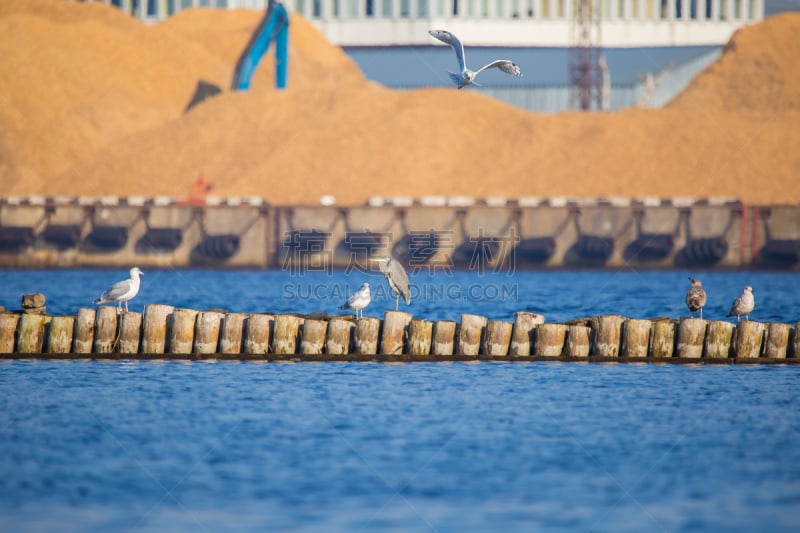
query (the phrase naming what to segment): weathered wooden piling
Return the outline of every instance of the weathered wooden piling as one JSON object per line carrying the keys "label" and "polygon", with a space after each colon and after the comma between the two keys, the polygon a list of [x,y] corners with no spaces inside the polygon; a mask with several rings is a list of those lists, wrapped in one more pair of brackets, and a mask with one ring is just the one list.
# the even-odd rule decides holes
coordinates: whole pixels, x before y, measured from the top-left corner
{"label": "weathered wooden piling", "polygon": [[224,318],[221,327],[219,343],[220,353],[225,354],[238,354],[242,352],[244,324],[247,315],[243,313],[228,313]]}
{"label": "weathered wooden piling", "polygon": [[126,312],[119,315],[119,337],[118,352],[124,354],[137,354],[140,348],[142,331],[142,314],[138,312]]}
{"label": "weathered wooden piling", "polygon": [[624,357],[647,357],[649,349],[652,324],[651,320],[633,319],[628,319],[623,322],[622,331],[622,338],[621,355]]}
{"label": "weathered wooden piling", "polygon": [[791,343],[792,349],[790,349],[789,356],[793,358],[800,358],[800,322],[797,322],[794,327],[792,333],[793,339]]}
{"label": "weathered wooden piling", "polygon": [[456,322],[448,320],[434,321],[432,332],[432,338],[431,355],[440,356],[449,356],[454,354],[454,342],[456,330]]}
{"label": "weathered wooden piling", "polygon": [[0,353],[6,354],[15,353],[15,339],[20,315],[6,312],[0,312]]}
{"label": "weathered wooden piling", "polygon": [[779,323],[770,323],[766,330],[766,339],[764,351],[764,356],[768,358],[786,358],[788,350],[791,327],[789,324]]}
{"label": "weathered wooden piling", "polygon": [[431,351],[432,336],[433,328],[433,323],[423,319],[414,319],[410,321],[409,331],[408,354],[418,356],[429,355]]}
{"label": "weathered wooden piling", "polygon": [[509,349],[509,356],[529,356],[533,350],[533,331],[536,327],[544,322],[544,316],[530,312],[516,312],[514,315],[514,321]]}
{"label": "weathered wooden piling", "polygon": [[594,334],[594,340],[591,355],[606,357],[618,357],[621,343],[621,326],[625,319],[624,317],[617,315],[601,315],[590,319],[591,326]]}
{"label": "weathered wooden piling", "polygon": [[283,315],[275,315],[274,333],[273,336],[273,352],[277,354],[286,354],[290,355],[296,353],[300,325],[304,322],[303,318],[295,315]]}
{"label": "weathered wooden piling", "polygon": [[112,353],[115,348],[115,344],[117,340],[117,326],[118,320],[116,307],[110,306],[101,306],[96,311],[94,339],[93,344],[93,349],[94,353]]}
{"label": "weathered wooden piling", "polygon": [[75,316],[57,316],[52,318],[49,328],[47,339],[47,348],[45,352],[55,354],[66,354],[71,353],[75,322]]}
{"label": "weathered wooden piling", "polygon": [[678,331],[678,337],[676,355],[683,358],[698,358],[702,357],[707,324],[707,320],[696,318],[685,318],[680,320]]}
{"label": "weathered wooden piling", "polygon": [[488,320],[486,317],[477,315],[467,314],[462,314],[458,334],[456,349],[456,353],[462,355],[478,355],[480,350],[481,343]]}
{"label": "weathered wooden piling", "polygon": [[670,319],[654,319],[652,322],[652,328],[650,340],[650,349],[649,353],[650,357],[663,358],[673,357],[675,352],[675,346],[677,325],[677,321]]}
{"label": "weathered wooden piling", "polygon": [[213,311],[203,311],[198,313],[196,321],[193,353],[206,355],[218,353],[219,336],[225,313]]}
{"label": "weathered wooden piling", "polygon": [[363,317],[355,324],[355,337],[354,341],[355,349],[355,353],[361,355],[374,355],[378,353],[378,346],[380,337],[381,323],[380,319],[373,317]]}
{"label": "weathered wooden piling", "polygon": [[88,354],[92,353],[94,334],[94,328],[96,312],[94,308],[80,308],[77,313],[73,338],[73,343],[72,352],[78,354]]}
{"label": "weathered wooden piling", "polygon": [[355,324],[352,320],[343,318],[332,318],[328,323],[326,341],[326,353],[330,355],[344,355],[349,354],[352,346],[354,346],[353,337],[355,330]]}
{"label": "weathered wooden piling", "polygon": [[486,332],[482,350],[483,353],[490,356],[507,356],[509,352],[513,328],[513,323],[504,321],[488,321],[486,328]]}
{"label": "weathered wooden piling", "polygon": [[266,314],[250,314],[245,321],[244,330],[244,353],[261,355],[268,353],[271,342],[272,332],[274,325],[274,315]]}
{"label": "weathered wooden piling", "polygon": [[591,327],[577,324],[570,324],[567,332],[563,355],[570,357],[588,357],[591,349],[591,336],[592,332]]}
{"label": "weathered wooden piling", "polygon": [[400,354],[404,353],[404,342],[408,337],[407,329],[413,317],[408,313],[396,311],[386,311],[384,314],[383,326],[380,349],[382,354]]}
{"label": "weathered wooden piling", "polygon": [[734,329],[734,324],[726,321],[710,321],[707,326],[704,344],[704,357],[711,358],[728,358],[731,350],[731,342]]}
{"label": "weathered wooden piling", "polygon": [[764,332],[765,328],[763,323],[751,321],[741,321],[737,323],[734,336],[733,349],[734,356],[740,358],[758,358],[761,354]]}
{"label": "weathered wooden piling", "polygon": [[17,337],[16,341],[18,353],[29,354],[42,353],[45,339],[45,327],[49,317],[44,315],[30,314],[23,314],[20,318],[17,328]]}
{"label": "weathered wooden piling", "polygon": [[174,310],[173,306],[161,304],[149,304],[145,306],[143,320],[142,333],[141,352],[147,354],[161,354],[165,353],[166,343],[168,338],[167,333],[167,318]]}
{"label": "weathered wooden piling", "polygon": [[564,346],[569,326],[565,324],[555,323],[544,323],[537,326],[535,337],[535,345],[534,352],[536,356],[545,357],[554,357],[561,356],[564,350]]}
{"label": "weathered wooden piling", "polygon": [[321,320],[305,319],[302,326],[302,334],[300,348],[300,353],[312,355],[322,354],[325,346],[326,337],[328,324],[328,320]]}
{"label": "weathered wooden piling", "polygon": [[193,347],[198,311],[190,309],[177,308],[167,318],[169,325],[169,337],[167,345],[167,350],[173,354],[191,354]]}

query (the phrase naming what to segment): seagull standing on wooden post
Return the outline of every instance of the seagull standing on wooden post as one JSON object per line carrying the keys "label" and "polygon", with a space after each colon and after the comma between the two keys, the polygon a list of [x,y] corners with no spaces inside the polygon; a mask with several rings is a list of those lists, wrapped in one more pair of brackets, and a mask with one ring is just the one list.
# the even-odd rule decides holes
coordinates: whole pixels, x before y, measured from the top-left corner
{"label": "seagull standing on wooden post", "polygon": [[702,318],[702,309],[706,303],[707,299],[707,296],[700,280],[690,277],[689,279],[692,284],[686,294],[685,301],[691,313],[699,311],[701,320]]}
{"label": "seagull standing on wooden post", "polygon": [[128,312],[128,301],[135,297],[138,293],[140,288],[140,277],[144,273],[137,267],[130,268],[130,279],[123,280],[114,284],[104,292],[99,299],[94,300],[95,304],[111,303],[116,302],[118,305],[118,312],[122,312],[122,304],[124,301],[125,307],[125,312]]}

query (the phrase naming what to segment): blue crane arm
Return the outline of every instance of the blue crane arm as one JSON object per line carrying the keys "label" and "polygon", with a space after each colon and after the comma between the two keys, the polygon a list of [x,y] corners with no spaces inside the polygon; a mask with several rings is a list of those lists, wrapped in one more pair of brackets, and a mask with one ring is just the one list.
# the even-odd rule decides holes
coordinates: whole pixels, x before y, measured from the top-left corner
{"label": "blue crane arm", "polygon": [[263,56],[267,53],[271,41],[275,40],[276,60],[276,87],[280,89],[286,88],[288,35],[289,16],[282,4],[270,2],[264,17],[255,30],[248,44],[238,59],[232,82],[232,90],[248,90],[254,72]]}

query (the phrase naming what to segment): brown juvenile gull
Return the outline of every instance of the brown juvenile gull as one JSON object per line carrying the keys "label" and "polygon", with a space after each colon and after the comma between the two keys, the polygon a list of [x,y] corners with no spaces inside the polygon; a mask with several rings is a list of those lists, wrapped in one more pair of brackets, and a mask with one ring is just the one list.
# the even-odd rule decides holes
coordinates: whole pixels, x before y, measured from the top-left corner
{"label": "brown juvenile gull", "polygon": [[703,288],[700,279],[689,278],[692,284],[686,294],[685,301],[691,313],[699,311],[700,313],[700,317],[702,320],[702,309],[706,303],[707,299],[707,295]]}
{"label": "brown juvenile gull", "polygon": [[129,271],[130,279],[123,280],[114,284],[104,292],[99,299],[94,300],[95,304],[118,302],[118,311],[122,311],[122,304],[124,301],[126,313],[128,310],[128,301],[133,298],[138,294],[140,287],[140,276],[144,274],[138,267],[134,267]]}
{"label": "brown juvenile gull", "polygon": [[736,316],[738,322],[741,316],[745,316],[745,320],[749,320],[749,315],[753,310],[755,305],[752,286],[745,286],[742,293],[735,299],[727,316]]}

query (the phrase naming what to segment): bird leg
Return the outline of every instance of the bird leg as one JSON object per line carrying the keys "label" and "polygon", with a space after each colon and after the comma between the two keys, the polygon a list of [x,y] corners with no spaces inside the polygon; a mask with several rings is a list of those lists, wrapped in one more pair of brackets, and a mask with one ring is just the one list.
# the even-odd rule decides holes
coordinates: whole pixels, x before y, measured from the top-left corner
{"label": "bird leg", "polygon": [[399,309],[399,294],[396,294],[396,309],[394,310],[398,311]]}

